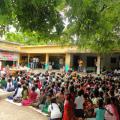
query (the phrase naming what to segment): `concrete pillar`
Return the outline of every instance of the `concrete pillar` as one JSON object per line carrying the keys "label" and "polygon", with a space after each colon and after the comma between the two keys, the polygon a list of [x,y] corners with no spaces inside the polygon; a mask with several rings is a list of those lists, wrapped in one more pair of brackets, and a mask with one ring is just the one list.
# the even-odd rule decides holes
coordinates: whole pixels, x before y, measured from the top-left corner
{"label": "concrete pillar", "polygon": [[30,67],[30,54],[28,54],[28,63],[27,67],[31,68]]}
{"label": "concrete pillar", "polygon": [[71,57],[70,53],[66,53],[65,60],[65,70],[67,73],[70,68]]}
{"label": "concrete pillar", "polygon": [[49,68],[49,55],[50,54],[46,53],[45,64],[45,70],[48,70]]}
{"label": "concrete pillar", "polygon": [[20,66],[20,54],[18,54],[18,59],[16,65],[19,66]]}
{"label": "concrete pillar", "polygon": [[100,74],[101,72],[101,56],[99,54],[97,57],[97,74]]}

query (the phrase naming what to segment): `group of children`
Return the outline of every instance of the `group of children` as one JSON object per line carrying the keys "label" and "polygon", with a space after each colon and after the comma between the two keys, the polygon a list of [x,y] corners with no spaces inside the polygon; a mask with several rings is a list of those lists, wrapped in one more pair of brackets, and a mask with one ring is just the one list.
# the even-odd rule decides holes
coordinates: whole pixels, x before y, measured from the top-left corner
{"label": "group of children", "polygon": [[0,88],[1,88],[9,92],[14,91],[14,95],[13,96],[9,96],[8,99],[10,99],[14,101],[15,102],[20,103],[24,106],[32,106],[50,115],[50,120],[85,120],[83,119],[92,120],[94,119],[99,120],[120,120],[120,76],[110,75],[98,76],[94,77],[91,75],[81,76],[77,72],[73,71],[67,71],[69,72],[57,73],[53,72],[49,73],[50,72],[41,73],[37,74],[33,73],[20,72],[15,76],[10,75],[9,77],[5,75],[1,76],[0,81]]}

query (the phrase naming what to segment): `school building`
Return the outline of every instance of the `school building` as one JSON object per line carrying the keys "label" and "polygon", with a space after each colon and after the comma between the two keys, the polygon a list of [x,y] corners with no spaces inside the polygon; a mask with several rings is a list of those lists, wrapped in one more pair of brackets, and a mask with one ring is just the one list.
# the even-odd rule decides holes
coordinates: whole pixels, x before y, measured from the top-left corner
{"label": "school building", "polygon": [[[82,59],[84,64],[83,63],[84,68],[84,72],[94,72],[97,68],[97,73],[101,73],[99,72],[105,69],[111,70],[112,69],[119,68],[120,66],[120,50],[112,51],[111,50],[111,54],[99,55],[98,54],[87,49],[83,50],[80,49],[76,46],[69,46],[51,45],[40,45],[30,46],[22,45],[17,43],[9,42],[2,40],[0,40],[0,66],[5,66],[7,65],[12,66],[14,63],[14,65],[18,65],[22,64],[30,66],[31,60],[34,58],[39,58],[39,63],[40,63],[39,67],[43,67],[40,65],[44,65],[44,67],[47,71],[49,69],[49,65],[53,65],[53,69],[60,69],[60,64],[63,64],[65,67],[66,72],[69,68],[77,69],[79,65],[79,59]],[[95,62],[96,60],[96,64]]]}

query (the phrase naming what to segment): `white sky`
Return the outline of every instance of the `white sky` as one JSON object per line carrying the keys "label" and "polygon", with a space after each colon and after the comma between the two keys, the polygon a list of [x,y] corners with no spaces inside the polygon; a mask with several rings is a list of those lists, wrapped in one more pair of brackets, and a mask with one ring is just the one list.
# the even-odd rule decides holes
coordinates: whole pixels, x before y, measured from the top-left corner
{"label": "white sky", "polygon": [[11,25],[9,25],[9,31],[12,32],[16,32],[16,28]]}

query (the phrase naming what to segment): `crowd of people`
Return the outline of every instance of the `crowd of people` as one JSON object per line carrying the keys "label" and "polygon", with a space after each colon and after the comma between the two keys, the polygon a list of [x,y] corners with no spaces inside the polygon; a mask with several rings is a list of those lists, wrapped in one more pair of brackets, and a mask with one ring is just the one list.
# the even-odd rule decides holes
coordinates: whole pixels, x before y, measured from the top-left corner
{"label": "crowd of people", "polygon": [[14,95],[13,96],[9,96],[8,99],[10,99],[14,101],[15,102],[20,103],[24,106],[32,106],[36,108],[36,109],[40,109],[43,112],[48,114],[50,118],[50,120],[86,120],[84,119],[91,120],[120,120],[120,76],[111,74],[110,75],[108,74],[103,76],[97,75],[99,76],[93,76],[90,74],[83,76],[74,71],[70,71],[61,73],[57,73],[53,72],[50,73],[46,71],[45,73],[40,73],[38,74],[26,72],[20,72],[15,76],[9,75],[11,76],[6,76],[5,74],[0,77],[0,88],[1,88],[9,92],[14,91]]}

